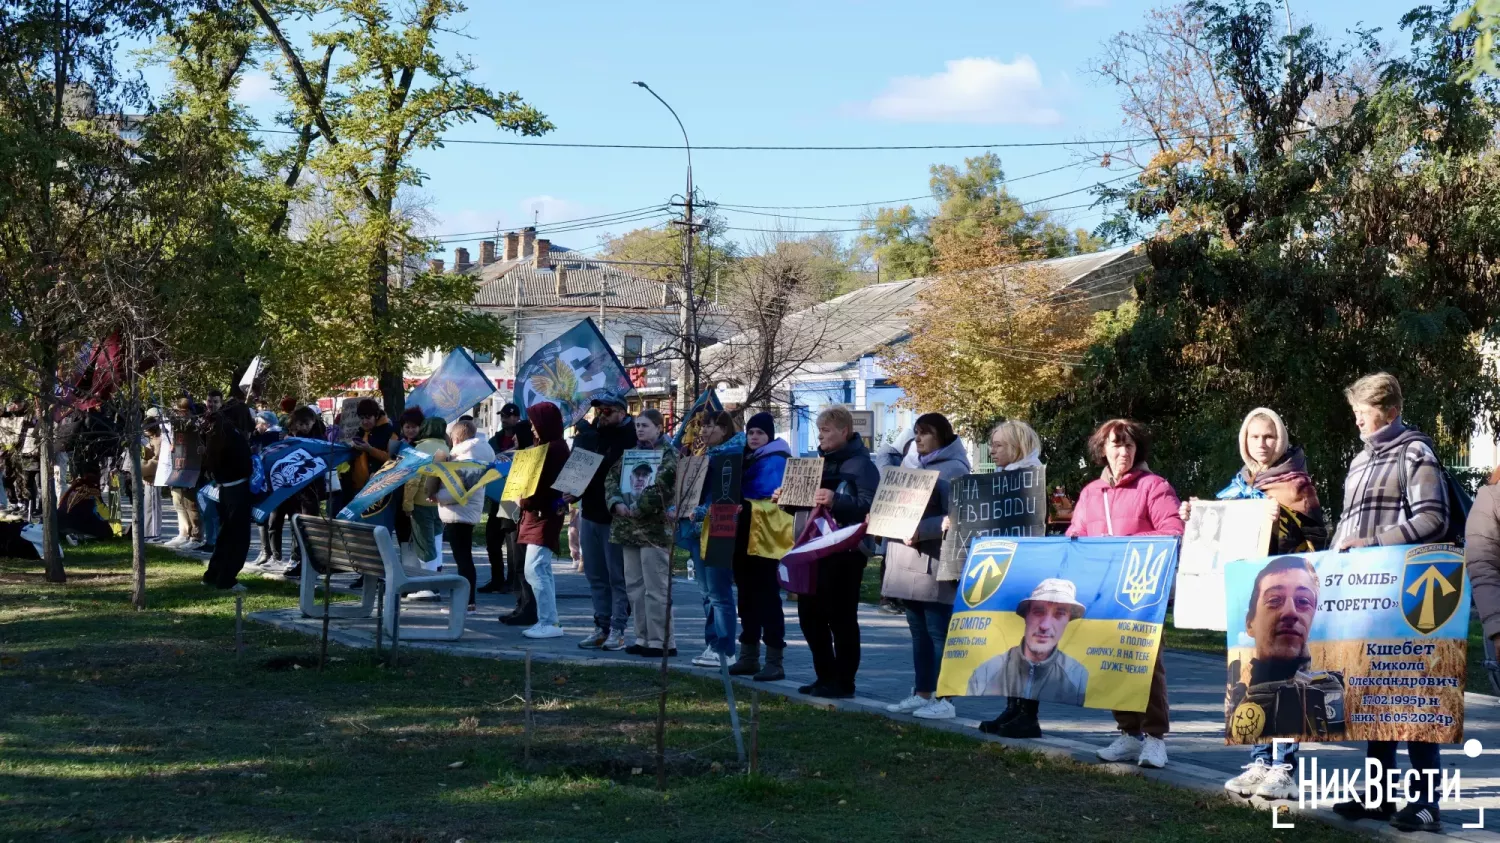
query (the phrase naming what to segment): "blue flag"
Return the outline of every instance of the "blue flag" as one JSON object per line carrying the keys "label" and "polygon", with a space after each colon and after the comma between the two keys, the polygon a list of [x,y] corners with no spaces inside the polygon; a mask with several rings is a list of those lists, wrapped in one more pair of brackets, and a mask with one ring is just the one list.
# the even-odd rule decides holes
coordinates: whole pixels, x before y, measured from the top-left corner
{"label": "blue flag", "polygon": [[487,500],[499,503],[501,500],[506,480],[510,471],[513,452],[506,452],[490,465],[500,474],[498,479],[485,486],[485,492]]}
{"label": "blue flag", "polygon": [[713,389],[708,389],[698,396],[688,413],[682,417],[672,440],[673,447],[680,452],[691,452],[698,432],[706,421],[724,410],[722,403]]}
{"label": "blue flag", "polygon": [[258,523],[264,523],[281,504],[319,478],[324,477],[351,458],[352,449],[346,445],[308,438],[289,437],[263,448],[258,467],[262,474],[262,485],[267,491],[257,497],[252,508],[252,519]]}
{"label": "blue flag", "polygon": [[420,408],[426,417],[438,416],[451,423],[497,391],[494,385],[465,348],[460,347],[453,349],[430,377],[407,396],[406,406]]}
{"label": "blue flag", "polygon": [[591,398],[606,390],[624,396],[633,392],[633,386],[626,371],[591,319],[584,319],[532,355],[518,371],[513,401],[523,410],[540,401],[550,402],[560,409],[565,429],[579,422],[589,411]]}
{"label": "blue flag", "polygon": [[416,476],[419,469],[433,461],[433,455],[410,448],[402,452],[399,458],[388,462],[371,476],[363,488],[337,515],[337,519],[365,523],[370,523],[393,527],[395,507],[400,505],[400,499],[391,495],[401,490],[406,482]]}

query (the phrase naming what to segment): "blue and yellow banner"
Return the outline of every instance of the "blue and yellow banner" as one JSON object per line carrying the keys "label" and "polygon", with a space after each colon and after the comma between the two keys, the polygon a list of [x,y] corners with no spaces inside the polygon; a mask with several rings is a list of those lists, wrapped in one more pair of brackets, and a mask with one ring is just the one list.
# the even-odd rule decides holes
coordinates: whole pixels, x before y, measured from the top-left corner
{"label": "blue and yellow banner", "polygon": [[711,388],[705,391],[697,397],[689,411],[680,419],[672,441],[673,447],[683,454],[696,453],[694,446],[698,432],[706,422],[723,411],[723,406],[715,390]]}
{"label": "blue and yellow banner", "polygon": [[485,493],[487,500],[499,503],[502,499],[504,489],[511,467],[514,452],[504,452],[490,466],[499,474],[495,482],[491,482],[485,486]]}
{"label": "blue and yellow banner", "polygon": [[431,463],[418,469],[418,475],[425,477],[436,477],[458,506],[466,505],[475,493],[504,476],[493,464],[473,461],[445,461]]}
{"label": "blue and yellow banner", "polygon": [[540,401],[550,402],[560,409],[565,428],[574,425],[589,412],[591,399],[605,390],[624,397],[635,390],[626,371],[592,320],[586,318],[534,353],[517,371],[514,400],[524,414],[528,407]]}
{"label": "blue and yellow banner", "polygon": [[1161,637],[1177,552],[1176,536],[1121,538],[974,538],[962,575],[943,657],[937,692],[939,696],[1011,696],[1110,710],[1145,711]]}
{"label": "blue and yellow banner", "polygon": [[422,467],[432,463],[434,456],[409,447],[396,459],[386,463],[370,477],[367,483],[360,491],[337,515],[337,519],[365,523],[372,523],[394,527],[394,511],[391,494],[400,490],[405,483],[417,474]]}
{"label": "blue and yellow banner", "polygon": [[297,437],[287,437],[264,448],[260,455],[260,470],[264,472],[262,485],[267,491],[254,501],[251,513],[254,521],[263,524],[288,499],[318,479],[333,473],[338,466],[349,461],[353,451],[348,445],[317,439]]}
{"label": "blue and yellow banner", "polygon": [[1446,545],[1375,547],[1350,551],[1302,554],[1229,562],[1224,567],[1227,614],[1228,678],[1225,707],[1227,744],[1267,743],[1274,737],[1319,741],[1412,740],[1458,744],[1462,739],[1470,600],[1462,549]]}
{"label": "blue and yellow banner", "polygon": [[466,349],[459,347],[453,349],[430,377],[407,396],[406,407],[419,407],[426,417],[440,417],[450,423],[456,420],[495,392],[496,388]]}

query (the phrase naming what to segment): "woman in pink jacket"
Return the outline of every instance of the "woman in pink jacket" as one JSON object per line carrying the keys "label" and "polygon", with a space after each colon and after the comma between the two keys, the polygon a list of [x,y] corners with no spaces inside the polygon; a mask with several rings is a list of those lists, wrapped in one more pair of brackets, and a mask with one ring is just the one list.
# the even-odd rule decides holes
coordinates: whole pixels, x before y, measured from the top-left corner
{"label": "woman in pink jacket", "polygon": [[[1158,535],[1180,536],[1184,530],[1178,495],[1164,478],[1151,472],[1147,462],[1150,446],[1149,433],[1145,426],[1132,420],[1116,419],[1103,423],[1089,439],[1089,453],[1103,468],[1100,478],[1087,485],[1079,495],[1067,536],[1074,537]],[[1162,768],[1168,762],[1164,738],[1170,724],[1165,673],[1159,653],[1153,671],[1146,712],[1113,711],[1122,735],[1097,754],[1107,762],[1135,762],[1144,767]]]}

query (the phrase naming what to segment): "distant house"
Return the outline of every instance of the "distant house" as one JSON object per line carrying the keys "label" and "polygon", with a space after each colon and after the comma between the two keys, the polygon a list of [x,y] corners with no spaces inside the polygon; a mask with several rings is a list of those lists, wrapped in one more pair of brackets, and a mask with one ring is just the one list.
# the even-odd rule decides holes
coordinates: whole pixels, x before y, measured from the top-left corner
{"label": "distant house", "polygon": [[[905,392],[889,381],[877,358],[883,347],[898,346],[909,338],[909,313],[919,304],[917,296],[935,282],[935,278],[925,277],[868,286],[818,305],[791,318],[823,324],[822,344],[825,350],[790,379],[783,415],[789,422],[783,436],[799,454],[816,450],[815,416],[826,406],[839,404],[873,413],[872,438],[877,442],[891,440],[914,422],[917,413],[909,408],[895,406]],[[1085,292],[1096,310],[1113,309],[1132,297],[1134,277],[1150,269],[1149,262],[1137,247],[1125,247],[1106,251],[1021,265],[1046,267],[1055,278],[1058,290]]]}
{"label": "distant house", "polygon": [[[649,406],[672,416],[676,404],[673,362],[665,351],[673,346],[679,310],[675,286],[632,273],[628,265],[616,265],[552,243],[528,227],[498,239],[480,241],[478,261],[472,261],[468,248],[455,248],[451,268],[439,259],[429,261],[429,271],[455,272],[472,277],[476,285],[474,308],[496,315],[515,335],[515,346],[498,362],[487,357],[478,361],[501,390],[481,410],[480,419],[491,425],[501,406],[512,398],[516,370],[531,354],[585,318],[592,318],[635,382],[636,394],[631,401],[632,412]],[[438,349],[408,364],[413,374],[426,375],[438,364],[448,349]],[[703,330],[710,341],[717,333],[714,320],[707,320]]]}

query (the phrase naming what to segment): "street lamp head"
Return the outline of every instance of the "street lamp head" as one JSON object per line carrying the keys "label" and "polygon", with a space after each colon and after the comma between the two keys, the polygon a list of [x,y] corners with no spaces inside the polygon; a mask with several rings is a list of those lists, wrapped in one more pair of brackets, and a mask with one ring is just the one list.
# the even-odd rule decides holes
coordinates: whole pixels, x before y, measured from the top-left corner
{"label": "street lamp head", "polygon": [[631,84],[641,87],[645,89],[649,90],[649,86],[645,83],[641,81],[633,81]]}

